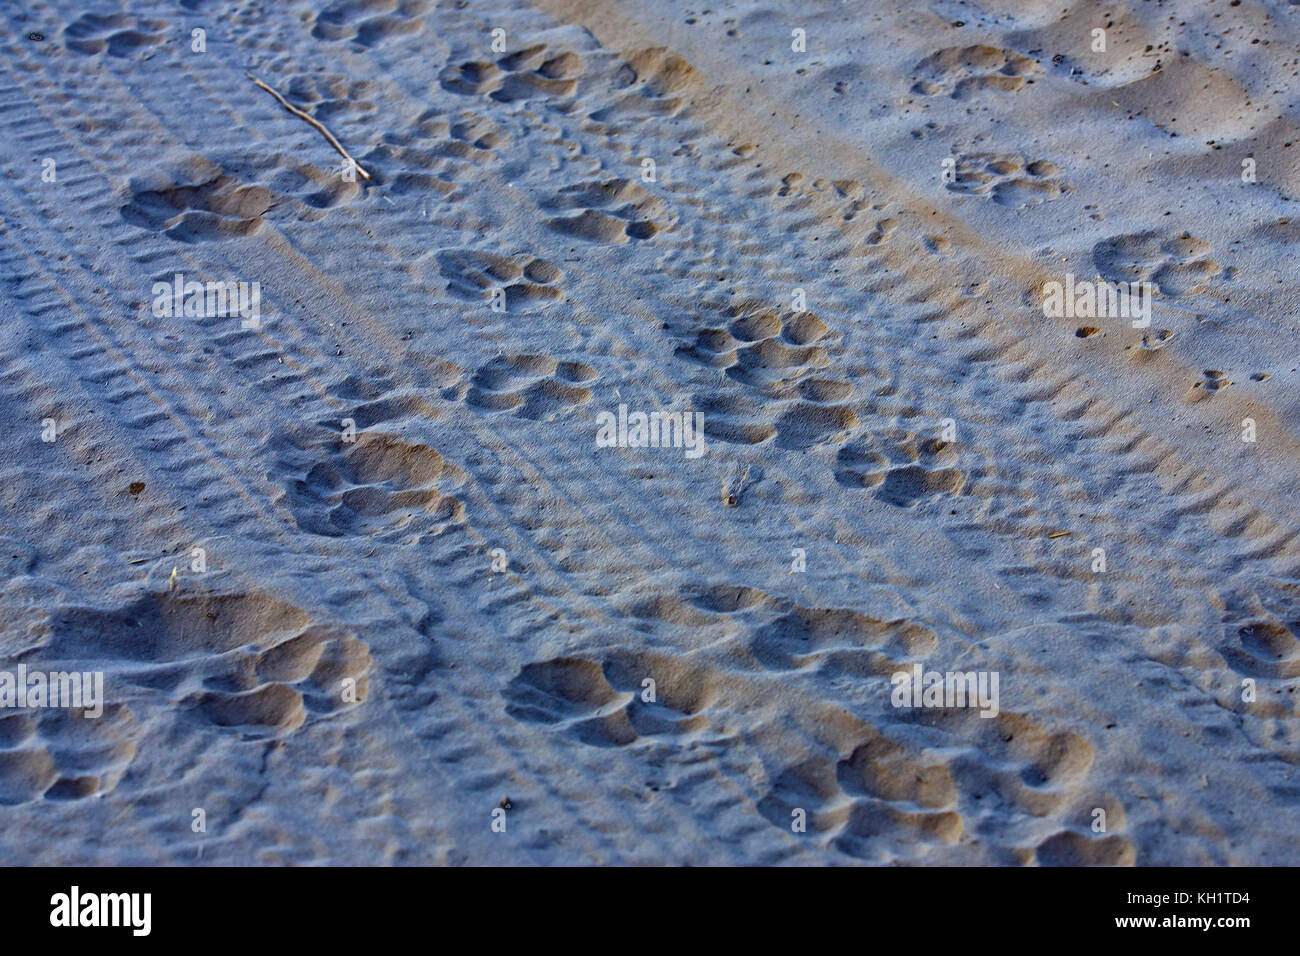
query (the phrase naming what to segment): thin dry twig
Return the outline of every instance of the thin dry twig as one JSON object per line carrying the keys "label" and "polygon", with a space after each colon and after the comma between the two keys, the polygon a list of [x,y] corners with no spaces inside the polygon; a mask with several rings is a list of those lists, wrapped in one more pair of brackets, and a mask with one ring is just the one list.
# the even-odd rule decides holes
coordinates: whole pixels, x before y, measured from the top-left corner
{"label": "thin dry twig", "polygon": [[280,93],[247,71],[245,75],[257,85],[271,94],[289,111],[307,122],[323,134],[335,149],[346,159],[353,164],[356,169],[366,180],[370,180],[371,176],[344,148],[339,142],[321,123],[305,112],[289,103]]}

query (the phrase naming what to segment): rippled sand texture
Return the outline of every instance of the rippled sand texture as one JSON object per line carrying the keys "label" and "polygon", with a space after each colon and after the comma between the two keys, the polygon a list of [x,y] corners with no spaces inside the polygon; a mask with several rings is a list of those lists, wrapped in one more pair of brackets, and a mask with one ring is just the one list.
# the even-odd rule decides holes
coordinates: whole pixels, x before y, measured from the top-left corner
{"label": "rippled sand texture", "polygon": [[[1299,340],[1296,303],[1300,8],[1275,1],[1139,3],[861,3],[350,0],[35,0],[0,11],[0,476],[0,666],[105,672],[104,716],[49,709],[0,710],[0,845],[10,863],[1287,864],[1300,862]],[[1044,317],[1042,287],[1065,276],[1154,285],[1153,321]],[[999,674],[1001,712],[892,706],[890,676],[915,667]],[[597,417],[619,408],[702,412],[707,450],[596,447]],[[261,320],[155,315],[153,287],[175,277],[259,282]],[[320,133],[253,83],[249,72],[327,128],[373,178],[355,176]]]}

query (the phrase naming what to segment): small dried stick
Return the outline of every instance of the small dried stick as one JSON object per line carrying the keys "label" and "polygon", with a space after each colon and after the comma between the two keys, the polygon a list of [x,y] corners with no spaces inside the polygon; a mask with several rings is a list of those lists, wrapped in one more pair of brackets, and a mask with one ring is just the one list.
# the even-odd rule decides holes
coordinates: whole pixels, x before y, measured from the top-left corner
{"label": "small dried stick", "polygon": [[257,85],[271,94],[288,110],[314,127],[324,135],[330,143],[344,158],[348,160],[365,179],[370,180],[371,176],[344,148],[339,142],[321,123],[305,112],[291,104],[277,91],[251,74],[246,72],[246,76]]}

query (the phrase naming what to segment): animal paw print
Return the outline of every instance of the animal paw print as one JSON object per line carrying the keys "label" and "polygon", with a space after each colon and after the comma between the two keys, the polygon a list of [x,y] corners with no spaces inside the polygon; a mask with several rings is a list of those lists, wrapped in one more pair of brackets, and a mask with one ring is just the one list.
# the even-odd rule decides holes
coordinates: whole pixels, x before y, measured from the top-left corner
{"label": "animal paw print", "polygon": [[916,82],[912,88],[912,92],[927,96],[936,95],[951,89],[952,99],[962,100],[987,89],[1011,92],[1022,90],[1042,68],[1034,60],[1013,52],[985,45],[953,47],[938,51],[920,62],[916,68]]}
{"label": "animal paw print", "polygon": [[879,442],[868,435],[841,449],[836,459],[835,476],[840,483],[849,487],[873,489],[881,500],[899,507],[911,507],[920,502],[941,494],[961,494],[965,485],[964,474],[954,466],[957,457],[950,444],[937,439],[920,439],[915,433],[908,431],[893,435],[887,442]]}
{"label": "animal paw print", "polygon": [[883,621],[862,612],[845,608],[810,608],[796,606],[757,630],[750,641],[754,657],[765,667],[774,670],[800,670],[813,668],[860,677],[890,676],[908,661],[923,659],[934,651],[938,643],[936,634],[929,628],[910,620]]}
{"label": "animal paw print", "polygon": [[[140,729],[131,709],[121,704],[105,704],[98,717],[88,717],[84,709],[48,708],[13,711],[0,718],[0,806],[14,806],[38,800],[70,801],[113,791],[133,758]],[[45,669],[31,663],[30,670]]]}
{"label": "animal paw print", "polygon": [[587,386],[598,377],[593,367],[581,362],[560,362],[543,355],[513,355],[498,357],[482,367],[473,376],[466,397],[467,404],[485,411],[513,411],[522,417],[534,420],[550,420],[569,408],[589,402],[593,394]]}
{"label": "animal paw print", "polygon": [[1200,386],[1207,393],[1212,394],[1225,388],[1232,384],[1226,373],[1216,369],[1210,369],[1203,372],[1204,378],[1192,387]]}
{"label": "animal paw print", "polygon": [[1175,238],[1168,238],[1155,231],[1113,237],[1095,244],[1093,258],[1101,276],[1111,282],[1125,282],[1152,281],[1165,296],[1176,297],[1195,291],[1224,272],[1224,268],[1210,258],[1211,244],[1186,232]]}
{"label": "animal paw print", "polygon": [[360,431],[346,438],[341,430],[322,427],[315,441],[291,436],[282,453],[281,470],[303,475],[289,481],[282,497],[300,527],[310,533],[334,537],[357,535],[379,537],[439,534],[464,520],[464,503],[446,492],[462,485],[465,475],[430,447],[397,434],[369,428],[364,417],[354,420]]}
{"label": "animal paw print", "polygon": [[1158,351],[1166,347],[1175,335],[1174,331],[1166,329],[1159,329],[1144,333],[1141,344],[1142,349],[1146,351]]}
{"label": "animal paw print", "polygon": [[741,445],[757,445],[771,440],[776,434],[776,427],[770,420],[771,412],[766,404],[744,395],[714,392],[693,396],[692,405],[704,415],[704,433],[710,438]]}
{"label": "animal paw print", "polygon": [[866,189],[860,181],[844,179],[827,182],[819,179],[814,185],[820,189],[825,189],[828,185],[836,201],[841,203],[842,219],[846,222],[853,221],[862,210],[871,206],[866,194]]}
{"label": "animal paw print", "polygon": [[1065,828],[1039,843],[1035,850],[1035,858],[1041,866],[1133,866],[1136,862],[1137,856],[1136,849],[1130,840],[1118,834],[1099,836],[1094,833]]}
{"label": "animal paw print", "polygon": [[552,210],[581,210],[577,213],[549,219],[548,225],[557,232],[589,241],[611,244],[624,244],[630,239],[643,240],[652,238],[660,231],[667,219],[666,209],[663,203],[639,185],[624,179],[616,178],[611,180],[586,182],[565,187],[542,207]]}
{"label": "animal paw print", "polygon": [[[61,660],[96,659],[107,672],[106,686],[115,681],[131,683],[173,696],[185,709],[212,723],[259,735],[289,732],[301,725],[309,714],[332,714],[351,702],[343,697],[343,680],[350,678],[355,702],[365,699],[370,658],[367,646],[355,637],[318,626],[302,609],[262,591],[229,590],[216,593],[148,592],[117,608],[61,607],[51,613],[49,652]],[[118,717],[133,727],[128,713]],[[115,736],[132,739],[123,729]]]}
{"label": "animal paw print", "polygon": [[1225,618],[1222,654],[1229,665],[1240,674],[1258,679],[1291,680],[1300,677],[1300,611],[1288,608],[1276,612],[1267,607],[1254,595],[1247,598],[1233,596],[1228,602],[1228,614]]}
{"label": "animal paw print", "polygon": [[369,115],[377,111],[377,105],[369,97],[373,89],[373,84],[365,80],[357,80],[338,74],[311,74],[295,76],[288,85],[287,94],[289,99],[301,108],[310,112],[318,120],[327,124],[337,117],[352,117]]}
{"label": "animal paw print", "polygon": [[975,154],[961,157],[956,162],[955,181],[947,185],[948,190],[964,194],[986,196],[999,205],[1018,209],[1052,200],[1061,195],[1064,189],[1055,178],[1061,170],[1048,160],[1026,161],[1023,157],[1003,154]]}
{"label": "animal paw print", "polygon": [[[358,194],[360,188],[336,175],[287,156],[275,155],[258,159],[251,166],[238,159],[222,164],[194,155],[176,167],[151,171],[131,180],[128,200],[121,210],[124,221],[181,242],[204,242],[253,235],[263,227],[266,215],[277,206],[305,221],[321,219],[327,209]],[[305,192],[314,185],[320,187],[313,192]],[[264,176],[267,184],[257,181]]]}
{"label": "animal paw print", "polygon": [[725,308],[724,315],[731,320],[723,327],[699,328],[676,349],[677,354],[723,371],[727,377],[767,399],[785,400],[777,403],[755,401],[743,396],[718,394],[698,396],[697,405],[705,414],[705,433],[721,440],[744,444],[758,444],[775,436],[778,447],[803,450],[843,440],[858,421],[856,413],[843,403],[853,393],[850,383],[819,373],[831,363],[826,343],[831,330],[812,312],[782,312],[753,301]]}
{"label": "animal paw print", "polygon": [[[785,769],[774,778],[768,794],[758,803],[761,815],[787,831],[797,809],[806,812],[809,833],[824,834],[831,848],[856,858],[885,862],[897,857],[916,858],[957,845],[966,832],[981,833],[997,853],[1015,859],[1028,836],[1041,831],[1041,819],[1078,803],[1095,754],[1091,745],[1076,733],[1054,732],[1027,715],[1005,712],[988,719],[971,708],[900,710],[905,717],[886,728],[862,725],[839,760],[812,757]],[[1112,849],[1112,843],[1080,848],[1085,855]]]}
{"label": "animal paw print", "polygon": [[[680,661],[648,655],[614,652],[599,661],[580,657],[561,657],[524,665],[505,691],[507,714],[520,721],[551,726],[583,743],[603,747],[621,747],[655,739],[681,746],[698,736],[709,727],[707,709],[716,695],[712,683],[685,669]],[[648,694],[647,678],[653,681],[653,695]]]}
{"label": "animal paw print", "polygon": [[1073,731],[1055,729],[1026,714],[1005,710],[992,717],[984,717],[977,708],[961,708],[900,711],[907,721],[938,731],[947,744],[970,747],[977,759],[960,761],[957,770],[968,791],[981,794],[980,811],[987,815],[1045,817],[1075,803],[1096,754],[1090,742]]}
{"label": "animal paw print", "polygon": [[439,77],[441,86],[449,91],[465,95],[484,95],[498,102],[511,103],[541,96],[552,97],[571,97],[577,90],[577,78],[582,72],[583,62],[579,55],[571,51],[552,54],[544,43],[507,55],[496,61],[470,61],[445,67]]}
{"label": "animal paw print", "polygon": [[774,194],[777,198],[783,198],[795,195],[802,190],[802,184],[804,180],[804,175],[795,171],[784,176],[781,181],[781,185]]}
{"label": "animal paw print", "polygon": [[787,768],[774,777],[769,792],[758,802],[759,813],[775,825],[788,831],[797,812],[806,813],[808,833],[826,835],[830,848],[854,858],[869,859],[892,852],[908,857],[933,846],[951,846],[959,841],[965,829],[963,817],[957,808],[959,794],[948,757],[921,754],[870,727],[866,738],[836,763],[815,756]]}
{"label": "animal paw print", "polygon": [[[420,115],[410,129],[387,133],[380,144],[363,157],[368,166],[373,166],[375,181],[388,186],[395,195],[414,193],[424,196],[435,193],[455,204],[457,181],[466,168],[484,165],[492,159],[494,150],[507,140],[505,131],[490,119],[467,110],[448,118],[441,110],[431,110]],[[390,177],[383,167],[399,170]]]}
{"label": "animal paw print", "polygon": [[613,88],[621,94],[615,102],[590,114],[592,120],[603,123],[621,114],[648,115],[658,117],[669,117],[677,115],[683,107],[688,93],[702,83],[701,74],[687,61],[664,47],[647,48],[632,55],[619,65],[613,80]]}
{"label": "animal paw print", "polygon": [[807,450],[824,445],[842,442],[859,420],[853,410],[838,400],[848,395],[851,388],[845,383],[821,379],[804,379],[796,388],[808,398],[777,404],[736,394],[706,393],[695,397],[695,404],[704,415],[705,433],[710,437],[737,444],[760,444],[774,437],[777,447],[795,450]]}
{"label": "animal paw print", "polygon": [[431,8],[431,3],[425,0],[344,0],[328,7],[317,16],[312,31],[312,37],[323,40],[351,40],[367,47],[373,47],[392,37],[417,34],[423,26],[420,16]]}
{"label": "animal paw print", "polygon": [[225,173],[219,166],[205,161],[193,162],[194,175],[175,181],[161,175],[132,180],[130,201],[122,208],[122,216],[128,222],[183,242],[192,242],[255,234],[263,225],[263,216],[274,204],[274,196],[264,187],[245,183]]}
{"label": "animal paw print", "polygon": [[504,130],[489,118],[474,113],[466,112],[457,116],[449,125],[448,132],[452,140],[465,144],[474,150],[487,151],[495,149],[505,141],[506,137]]}
{"label": "animal paw print", "polygon": [[900,221],[891,217],[886,217],[876,222],[872,230],[864,239],[864,243],[869,246],[876,246],[885,243],[898,226]]}
{"label": "animal paw print", "polygon": [[498,303],[508,312],[524,312],[541,308],[562,299],[563,295],[556,286],[563,278],[562,270],[545,260],[529,256],[510,257],[465,249],[449,249],[438,253],[437,259],[442,275],[449,281],[448,290],[466,301]]}
{"label": "animal paw print", "polygon": [[187,700],[203,718],[220,727],[238,730],[249,736],[271,736],[294,732],[311,716],[326,716],[364,701],[368,695],[371,660],[368,645],[349,634],[311,626],[286,639],[259,647],[237,649],[222,656],[221,664],[204,681],[202,689]]}
{"label": "animal paw print", "polygon": [[163,21],[140,20],[126,14],[99,15],[87,13],[71,23],[64,30],[65,45],[70,51],[84,55],[95,55],[105,51],[109,56],[122,58],[131,57],[140,51],[163,43],[166,39],[165,32],[168,25]]}
{"label": "animal paw print", "polygon": [[725,309],[724,316],[730,320],[722,327],[707,327],[699,330],[691,343],[678,348],[678,353],[712,366],[724,369],[728,377],[772,397],[791,397],[799,381],[831,363],[826,346],[821,344],[828,336],[830,329],[812,312],[784,313],[758,302],[749,302]]}

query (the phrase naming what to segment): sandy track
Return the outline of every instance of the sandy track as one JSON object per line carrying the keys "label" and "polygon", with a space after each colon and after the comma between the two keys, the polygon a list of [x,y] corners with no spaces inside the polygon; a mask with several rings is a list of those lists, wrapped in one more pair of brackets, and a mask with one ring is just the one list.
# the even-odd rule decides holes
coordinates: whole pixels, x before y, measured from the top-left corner
{"label": "sandy track", "polygon": [[[1270,39],[1232,62],[1189,26],[1153,79],[1145,48],[1165,42],[1164,22],[1115,14],[1112,59],[1089,58],[1088,8],[966,23],[886,6],[792,22],[771,6],[694,13],[681,5],[546,1],[483,12],[397,0],[325,6],[127,3],[92,15],[59,3],[7,18],[0,87],[6,127],[0,274],[5,278],[5,659],[106,671],[110,704],[97,723],[51,710],[0,715],[0,800],[10,858],[44,862],[1283,863],[1295,860],[1298,640],[1295,347],[1286,58],[1295,30],[1273,4],[1242,7],[1231,44]],[[1160,286],[1152,329],[1043,317],[1037,290],[1064,273],[1149,278]],[[893,708],[889,676],[915,665],[1001,674],[1001,714]],[[708,453],[595,447],[598,414],[618,407],[702,410]],[[152,287],[175,275],[260,282],[262,322],[153,315]],[[349,183],[330,144],[246,79],[248,69],[314,114],[375,177]],[[1236,173],[1243,153],[1258,157],[1259,182],[1244,190]],[[492,832],[491,813],[508,796],[507,832]],[[791,28],[807,30],[809,53],[790,51]],[[950,190],[938,173],[949,155],[959,173]],[[189,49],[194,26],[207,29],[206,53]]]}

